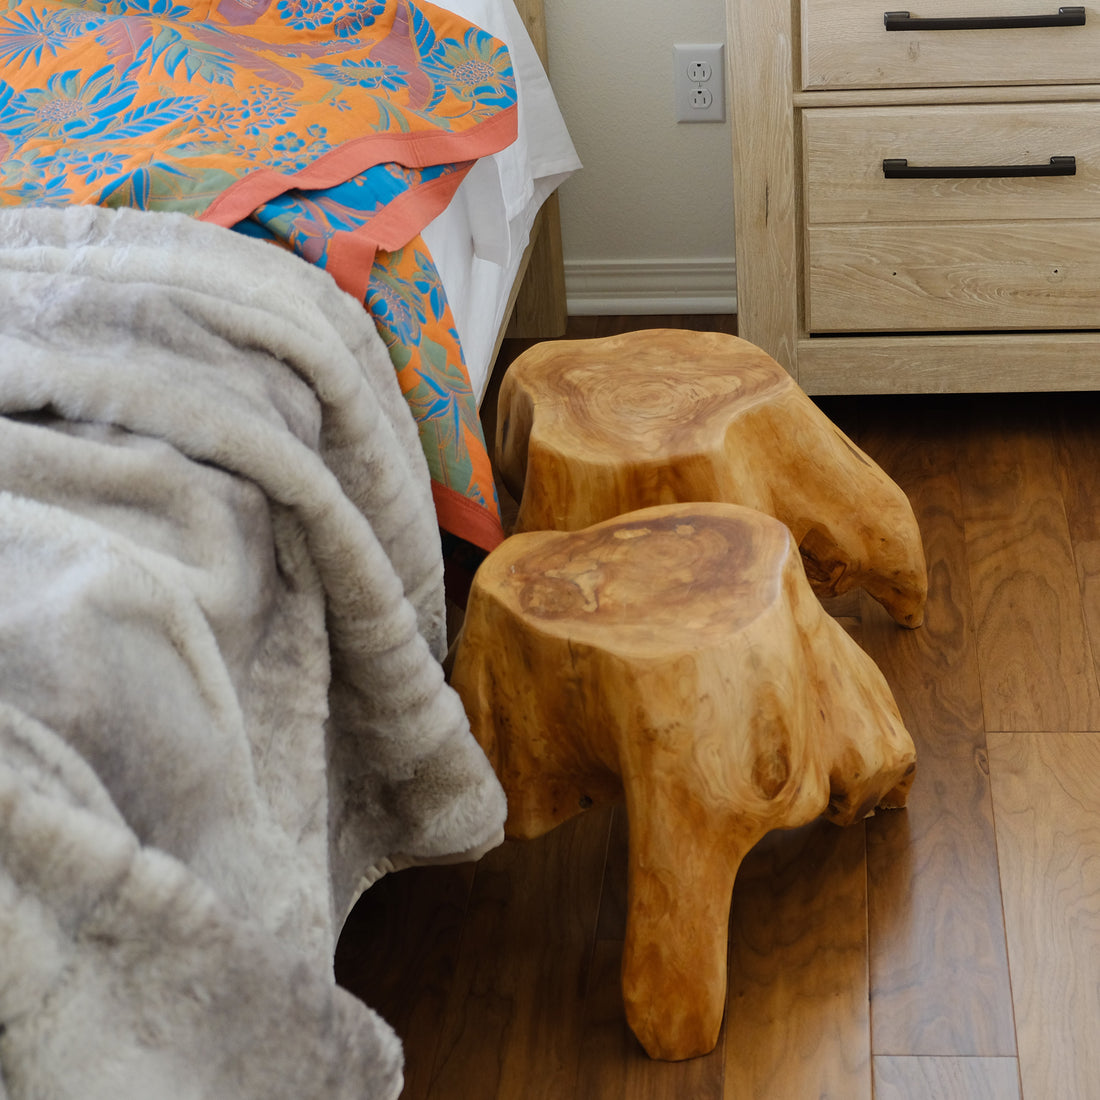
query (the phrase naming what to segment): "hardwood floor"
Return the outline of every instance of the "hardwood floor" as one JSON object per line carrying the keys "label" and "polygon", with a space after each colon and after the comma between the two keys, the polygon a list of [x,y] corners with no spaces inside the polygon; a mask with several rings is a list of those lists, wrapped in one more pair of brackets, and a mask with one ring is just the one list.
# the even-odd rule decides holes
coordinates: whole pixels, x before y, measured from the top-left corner
{"label": "hardwood floor", "polygon": [[[922,527],[932,589],[925,626],[901,630],[867,597],[844,597],[829,607],[881,666],[918,748],[918,774],[909,807],[843,830],[822,823],[768,837],[747,858],[735,887],[730,928],[729,992],[723,1033],[713,1054],[680,1064],[650,1062],[625,1026],[619,992],[619,963],[625,918],[626,823],[621,810],[586,814],[537,842],[509,842],[474,866],[415,869],[387,877],[365,894],[349,919],[337,955],[337,978],[392,1023],[404,1041],[407,1061],[405,1100],[810,1100],[1096,1100],[1100,1090],[1100,395],[828,398],[823,409],[908,492]],[[574,319],[569,335],[580,337],[660,325],[734,330],[732,317]],[[506,359],[524,345],[506,343]]]}

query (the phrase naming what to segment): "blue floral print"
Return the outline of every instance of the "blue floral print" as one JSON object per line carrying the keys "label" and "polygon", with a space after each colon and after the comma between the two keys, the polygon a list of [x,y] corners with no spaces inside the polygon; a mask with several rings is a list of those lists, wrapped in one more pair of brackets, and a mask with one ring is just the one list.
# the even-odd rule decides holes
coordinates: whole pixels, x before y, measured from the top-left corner
{"label": "blue floral print", "polygon": [[30,89],[11,98],[5,111],[4,132],[18,140],[40,137],[77,139],[95,137],[129,138],[151,132],[168,123],[184,118],[198,107],[200,100],[195,97],[169,97],[130,109],[140,87],[134,80],[119,79],[114,66],[106,66],[83,81],[80,70],[72,70],[49,77],[45,88]]}
{"label": "blue floral print", "polygon": [[53,12],[41,15],[32,9],[28,11],[17,11],[0,19],[0,60],[12,60],[20,67],[29,60],[39,65],[45,52],[55,58],[61,49],[84,34],[87,30],[96,28],[105,21],[102,16],[79,10]]}
{"label": "blue floral print", "polygon": [[385,0],[279,0],[279,11],[290,26],[303,30],[331,26],[340,38],[350,37],[365,27],[370,26],[385,9]]}
{"label": "blue floral print", "polygon": [[407,87],[409,73],[397,66],[367,59],[362,61],[348,60],[336,65],[320,64],[312,67],[313,72],[337,84],[370,88],[379,88],[394,91]]}

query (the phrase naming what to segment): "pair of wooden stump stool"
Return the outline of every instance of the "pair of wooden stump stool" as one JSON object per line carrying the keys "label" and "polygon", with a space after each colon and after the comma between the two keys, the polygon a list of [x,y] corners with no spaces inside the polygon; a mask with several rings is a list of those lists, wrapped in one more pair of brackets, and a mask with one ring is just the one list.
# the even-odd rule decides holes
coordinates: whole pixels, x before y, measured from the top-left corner
{"label": "pair of wooden stump stool", "polygon": [[716,1044],[725,1004],[728,917],[734,878],[745,854],[767,831],[804,824],[824,814],[841,824],[858,821],[878,807],[903,807],[915,770],[915,751],[881,672],[816,599],[862,585],[904,626],[920,624],[927,590],[924,556],[913,511],[901,490],[827,419],[774,361],[747,342],[722,334],[654,329],[601,340],[552,342],[534,346],[513,363],[501,384],[496,450],[501,476],[520,504],[516,530],[480,567],[474,580],[451,674],[476,734],[502,781],[509,803],[506,831],[512,837],[537,837],[589,806],[625,800],[629,824],[628,913],[622,977],[627,1022],[651,1057],[676,1060],[703,1054]]}

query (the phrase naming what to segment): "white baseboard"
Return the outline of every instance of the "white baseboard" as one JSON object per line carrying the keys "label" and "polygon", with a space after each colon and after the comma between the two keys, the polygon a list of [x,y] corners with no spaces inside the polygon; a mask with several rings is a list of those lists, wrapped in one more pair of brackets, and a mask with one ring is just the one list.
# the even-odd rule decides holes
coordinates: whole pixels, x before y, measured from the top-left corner
{"label": "white baseboard", "polygon": [[735,263],[732,259],[692,260],[566,261],[565,272],[568,312],[572,315],[675,314],[702,313],[727,314],[736,312]]}

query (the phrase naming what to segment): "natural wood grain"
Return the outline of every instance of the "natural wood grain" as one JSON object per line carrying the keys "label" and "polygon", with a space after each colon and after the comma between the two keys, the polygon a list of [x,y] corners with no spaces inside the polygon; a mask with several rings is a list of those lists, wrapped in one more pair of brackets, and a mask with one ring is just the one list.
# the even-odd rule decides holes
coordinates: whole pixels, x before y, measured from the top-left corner
{"label": "natural wood grain", "polygon": [[[662,328],[675,328],[693,331],[722,332],[737,335],[737,315],[717,314],[663,315],[623,315],[611,317],[592,315],[567,317],[565,339],[585,339],[643,329]],[[505,337],[501,339],[497,356],[487,384],[480,411],[485,438],[490,441],[495,439],[496,407],[500,384],[510,364],[523,352],[541,340],[537,337]]]}
{"label": "natural wood grain", "polygon": [[[909,224],[987,220],[993,207],[998,220],[1094,219],[1100,199],[1100,104],[1063,103],[1044,105],[966,105],[805,110],[802,115],[806,170],[805,197],[807,224],[880,224],[903,221]],[[1075,175],[1062,177],[1004,177],[937,179],[885,179],[882,166],[883,157],[905,157],[911,166],[1044,164],[1061,149],[1072,150],[1077,159]]]}
{"label": "natural wood grain", "polygon": [[544,0],[513,0],[514,5],[523,19],[529,35],[544,66],[548,64],[547,33],[545,14]]}
{"label": "natural wood grain", "polygon": [[[951,106],[1022,105],[1031,118],[1046,108],[1052,121],[1064,107],[1100,99],[1095,60],[1097,25],[1029,31],[884,32],[882,9],[865,0],[727,0],[739,308],[744,313],[741,334],[774,355],[808,393],[979,392],[1069,390],[1100,385],[1100,335],[1065,331],[1043,338],[1030,330],[1064,326],[1100,328],[1090,289],[1097,277],[1093,254],[1076,246],[1076,220],[1065,220],[1043,245],[1043,230],[1029,242],[1009,218],[1053,227],[1043,193],[1026,185],[1021,193],[1036,197],[1032,214],[1020,218],[1021,199],[1011,198],[1012,215],[1002,215],[996,197],[1010,195],[1007,184],[983,182],[974,193],[990,195],[988,207],[967,224],[970,240],[942,232],[944,264],[918,263],[910,283],[951,289],[938,297],[890,286],[910,264],[877,269],[898,237],[937,219],[956,222],[942,184],[923,182],[898,220],[874,219],[883,236],[852,248],[849,227],[838,228],[832,258],[849,266],[820,270],[813,295],[808,288],[808,245],[806,209],[804,176],[828,180],[854,219],[872,216],[864,186],[845,187],[852,174],[867,181],[885,156],[910,156],[891,141],[866,160],[858,149],[840,174],[816,165],[802,146],[807,114],[840,118],[851,112],[893,106],[916,118],[929,108],[929,119]],[[976,292],[956,284],[972,244],[994,250],[990,263],[968,273],[981,281]],[[1033,10],[1027,0],[976,0],[970,7],[985,14]],[[1002,237],[1021,248],[1016,266],[995,262]],[[934,0],[917,14],[963,15],[950,0]],[[996,336],[944,338],[944,330],[971,333],[992,327]],[[1034,137],[1063,137],[1054,121],[1034,131]],[[989,218],[1005,225],[982,241],[979,229]],[[1027,316],[1017,315],[1007,300],[1020,294]],[[1041,159],[1057,154],[1027,145]],[[1064,281],[1067,258],[1074,257],[1068,282]],[[960,303],[972,299],[977,304],[972,314]],[[810,311],[816,314],[812,337],[807,323]],[[892,137],[904,141],[907,132],[900,126]],[[1074,309],[1059,305],[1076,294]],[[918,329],[925,337],[901,335]]]}
{"label": "natural wood grain", "polygon": [[[866,991],[867,930],[861,862],[863,847],[856,828],[840,832],[831,826],[774,834],[748,855],[734,885],[730,949],[730,1004],[716,1050],[704,1058],[678,1063],[647,1063],[654,1069],[640,1070],[642,1052],[626,1027],[618,986],[621,938],[626,919],[628,822],[619,808],[612,825],[598,929],[597,960],[594,966],[578,1100],[632,1099],[675,1100],[817,1095],[822,1082],[832,1082],[837,1100],[859,1100],[867,1084],[862,1069],[869,1040]],[[853,593],[828,602],[829,610],[852,634],[859,635],[859,598]],[[794,1037],[801,1056],[792,1060],[783,1045]],[[766,1021],[788,1021],[789,1029],[772,1034]],[[756,1057],[752,1052],[762,1043],[767,1053]],[[607,973],[597,985],[602,960]],[[724,1092],[723,1079],[729,1079],[732,1093]],[[779,868],[778,884],[771,876]]]}
{"label": "natural wood grain", "polygon": [[876,805],[902,806],[914,771],[912,747],[878,669],[813,597],[788,530],[773,518],[738,506],[699,503],[649,508],[575,532],[540,531],[514,536],[489,555],[474,579],[451,679],[509,798],[506,832],[514,836],[538,836],[588,805],[614,802],[624,791],[630,826],[628,908],[623,967],[623,995],[630,1026],[651,1056],[673,1060],[708,1052],[716,1044],[726,993],[726,929],[733,881],[742,857],[766,831],[802,825],[825,812],[840,824],[861,820]]}
{"label": "natural wood grain", "polygon": [[970,580],[974,604],[986,726],[987,730],[1088,730],[1100,728],[1100,701],[1093,657],[1083,619],[1076,567],[1060,489],[1061,484],[1049,421],[1038,420],[1032,400],[987,401],[967,434],[964,464],[959,468]]}
{"label": "natural wood grain", "polygon": [[479,862],[467,917],[461,956],[453,974],[448,1010],[442,1023],[430,1094],[438,1100],[460,1097],[464,1100],[561,1100],[574,1095],[584,1031],[583,1014],[610,818],[607,812],[596,811],[570,822],[543,840],[506,843]]}
{"label": "natural wood grain", "polygon": [[819,226],[808,229],[808,330],[815,333],[846,332],[1045,329],[1100,328],[1100,305],[1094,290],[1100,279],[1100,222],[986,221],[976,224],[937,223],[876,226]]}
{"label": "natural wood grain", "polygon": [[1100,734],[1011,734],[989,733],[990,763],[1005,907],[1024,1100],[1095,1095],[1100,1075],[1100,1048],[1095,1040],[1100,1026],[1100,817],[1097,811],[1097,776],[1100,772]]}
{"label": "natural wood grain", "polygon": [[767,352],[797,378],[794,339],[799,330],[801,258],[800,254],[798,182],[801,167],[795,142],[796,122],[793,107],[792,4],[786,0],[761,5],[760,0],[726,0],[728,31],[727,65],[730,93],[733,157],[735,237],[738,321],[740,334]]}
{"label": "natural wood grain", "polygon": [[1081,595],[1082,607],[1094,663],[1094,673],[1100,682],[1100,430],[1100,393],[1079,394],[1071,402],[1059,403],[1053,419],[1055,430],[1054,437],[1061,490]]}
{"label": "natural wood grain", "polygon": [[1018,1063],[1012,1058],[880,1057],[874,1058],[874,1100],[1015,1100],[1020,1100]]}
{"label": "natural wood grain", "polygon": [[621,964],[623,944],[621,940],[597,940],[587,998],[576,1100],[667,1100],[672,1097],[689,1097],[693,1100],[723,1100],[725,1051],[720,1042],[710,1054],[684,1061],[658,1061],[648,1058],[627,1025],[621,995]]}
{"label": "natural wood grain", "polygon": [[[998,30],[953,30],[934,32],[884,32],[882,4],[875,0],[808,0],[802,5],[804,58],[803,87],[812,88],[1044,83],[1095,80],[1095,61],[1100,35],[1092,19],[1083,27],[1044,28],[1041,34]],[[970,0],[963,11],[951,0],[928,0],[915,15],[930,16],[1034,14],[1038,11],[1033,0]],[[1011,36],[1011,49],[1006,44],[1006,34]]]}
{"label": "natural wood grain", "polygon": [[[956,416],[953,399],[915,398],[903,400],[864,399],[856,404],[861,421],[851,426],[856,438],[910,496],[923,535],[931,572],[925,624],[917,632],[901,631],[865,599],[862,642],[884,672],[917,745],[921,770],[905,815],[881,815],[868,822],[868,856],[871,993],[876,1053],[892,1055],[1014,1055],[1015,1048],[981,700],[981,689],[958,474],[969,421]],[[832,416],[853,408],[851,401],[825,403]]]}
{"label": "natural wood grain", "polygon": [[744,861],[734,893],[730,937],[730,991],[725,1030],[726,1064],[725,1099],[818,1097],[830,1100],[871,1100],[870,1035],[867,998],[864,840],[861,829],[838,830],[823,821],[800,830],[770,834]]}
{"label": "natural wood grain", "polygon": [[627,913],[628,824],[624,805],[618,805],[613,813],[597,928],[597,939],[586,997],[584,1031],[576,1096],[577,1100],[666,1100],[670,1097],[690,1097],[694,1100],[722,1100],[724,1069],[724,1048],[721,1041],[710,1055],[676,1063],[649,1059],[627,1025],[621,993],[621,971]]}
{"label": "natural wood grain", "polygon": [[[737,335],[737,315],[625,315],[612,317],[582,316],[568,318],[566,334],[567,339],[590,339],[599,336],[651,328],[678,328],[692,331],[719,332]],[[536,338],[510,338],[501,340],[499,353],[487,384],[480,409],[480,414],[485,440],[495,441],[497,405],[500,385],[511,363],[521,354],[540,340]],[[498,496],[500,500],[505,531],[510,533],[514,527],[518,506],[495,470]]]}
{"label": "natural wood grain", "polygon": [[823,415],[776,362],[753,344],[726,334],[653,329],[597,339],[540,343],[526,350],[513,361],[499,387],[495,458],[504,483],[520,502],[516,530],[573,530],[648,506],[680,501],[717,501],[746,505],[782,520],[795,536],[815,592],[830,596],[863,586],[885,605],[897,620],[913,627],[920,623],[927,582],[919,533],[905,495]]}
{"label": "natural wood grain", "polygon": [[600,940],[620,940],[624,938],[628,907],[628,894],[627,871],[629,844],[629,823],[624,804],[618,804],[614,811],[609,839],[607,864],[605,870],[596,937]]}
{"label": "natural wood grain", "polygon": [[800,385],[810,394],[899,394],[1084,390],[1100,388],[1100,333],[1014,333],[1010,339],[999,333],[980,335],[869,336],[858,339],[821,336],[797,341]]}
{"label": "natural wood grain", "polygon": [[[560,212],[558,196],[555,192],[544,203],[532,228],[531,237],[520,266],[505,315],[506,324],[498,336],[495,355],[506,333],[509,338],[548,338],[562,336],[566,330],[567,308]],[[549,70],[547,30],[543,0],[514,0],[544,68]]]}

